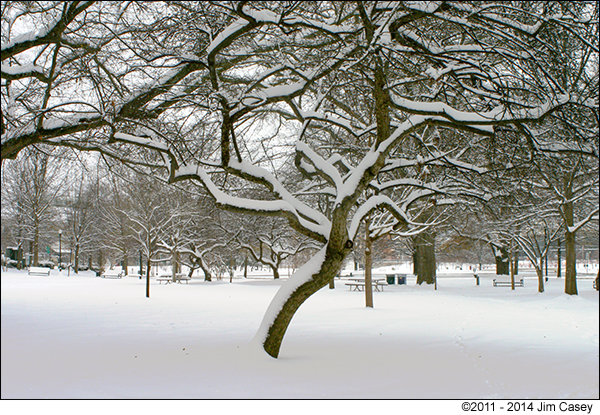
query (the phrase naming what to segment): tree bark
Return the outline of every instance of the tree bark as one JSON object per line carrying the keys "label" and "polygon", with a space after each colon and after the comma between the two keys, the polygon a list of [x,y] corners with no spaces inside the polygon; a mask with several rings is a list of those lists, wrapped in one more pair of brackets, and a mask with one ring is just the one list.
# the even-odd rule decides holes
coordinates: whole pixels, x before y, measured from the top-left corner
{"label": "tree bark", "polygon": [[366,219],[365,224],[365,270],[364,274],[365,278],[365,306],[369,308],[373,308],[372,276],[372,249],[373,243],[372,239],[370,235],[370,219]]}
{"label": "tree bark", "polygon": [[146,297],[149,298],[150,296],[150,275],[151,263],[150,256],[148,256],[147,263],[146,282]]}
{"label": "tree bark", "polygon": [[177,278],[177,274],[179,271],[179,267],[178,269],[179,263],[179,254],[177,250],[172,251],[172,282],[176,282]]}
{"label": "tree bark", "polygon": [[435,248],[435,235],[427,230],[415,236],[414,240],[416,252],[417,276],[417,284],[421,285],[424,281],[427,284],[434,284],[435,282],[436,271]]}
{"label": "tree bark", "polygon": [[34,233],[33,250],[33,264],[34,266],[38,266],[39,262],[39,226],[37,222],[36,221]]}
{"label": "tree bark", "polygon": [[280,277],[279,271],[277,266],[270,266],[272,270],[274,278],[275,279],[279,279]]}
{"label": "tree bark", "polygon": [[510,253],[510,262],[509,260],[510,268],[510,276],[511,286],[511,290],[515,290],[515,276],[514,257],[514,253],[512,248],[511,246]]}
{"label": "tree bark", "polygon": [[80,248],[78,243],[77,242],[75,246],[74,265],[74,271],[77,275],[78,274],[79,268],[79,252]]}
{"label": "tree bark", "polygon": [[561,252],[561,242],[560,237],[557,242],[557,278],[561,278],[561,270],[562,266],[561,261],[562,263]]}
{"label": "tree bark", "polygon": [[212,277],[210,271],[206,266],[202,258],[197,258],[198,262],[199,265],[203,272],[205,277],[204,280],[205,281],[211,282],[212,281]]}
{"label": "tree bark", "polygon": [[539,260],[539,265],[536,269],[536,273],[538,278],[538,292],[543,293],[544,291],[544,280],[542,268],[542,263],[543,259],[541,257]]}
{"label": "tree bark", "polygon": [[283,338],[292,318],[299,307],[312,295],[328,284],[331,279],[335,277],[341,268],[344,259],[347,253],[346,249],[334,247],[331,243],[327,245],[325,257],[318,271],[308,280],[295,289],[285,300],[281,308],[277,313],[269,327],[263,345],[264,350],[272,357],[277,358],[279,354],[280,349]]}
{"label": "tree bark", "polygon": [[565,187],[565,198],[567,201],[563,206],[563,215],[565,223],[566,232],[565,233],[565,255],[566,259],[565,276],[565,293],[571,295],[578,295],[576,276],[576,252],[575,233],[569,231],[574,222],[574,212],[572,199],[572,184],[569,180],[565,179],[564,183]]}
{"label": "tree bark", "polygon": [[492,247],[495,258],[496,266],[496,275],[508,275],[510,271],[509,270],[509,261],[507,248],[504,246],[496,248]]}

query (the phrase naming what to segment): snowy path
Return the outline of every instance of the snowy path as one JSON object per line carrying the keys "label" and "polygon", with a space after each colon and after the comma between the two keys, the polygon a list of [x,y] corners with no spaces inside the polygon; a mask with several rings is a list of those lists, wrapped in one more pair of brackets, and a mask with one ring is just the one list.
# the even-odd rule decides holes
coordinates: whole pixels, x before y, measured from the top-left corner
{"label": "snowy path", "polygon": [[339,281],[335,290],[323,289],[300,308],[285,338],[280,359],[274,360],[248,346],[279,283],[271,280],[234,280],[233,284],[192,280],[189,284],[151,285],[151,299],[144,298],[144,281],[129,277],[115,281],[88,276],[66,277],[54,273],[49,277],[36,277],[14,272],[2,272],[2,370],[2,398],[457,398],[598,398],[598,295],[589,281],[580,281],[578,298],[562,294],[562,280],[549,280],[547,293],[537,295],[534,280],[526,280],[526,287],[511,293],[510,289],[494,288],[485,277],[477,288],[472,278],[440,279],[437,293],[430,287],[388,286],[385,292],[375,294],[375,309],[364,309],[364,293],[350,292]]}

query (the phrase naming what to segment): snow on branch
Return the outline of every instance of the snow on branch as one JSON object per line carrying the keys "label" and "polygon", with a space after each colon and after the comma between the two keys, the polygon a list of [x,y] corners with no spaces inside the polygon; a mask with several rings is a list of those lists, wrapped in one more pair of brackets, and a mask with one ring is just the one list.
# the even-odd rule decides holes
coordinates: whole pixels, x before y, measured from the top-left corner
{"label": "snow on branch", "polygon": [[296,149],[297,153],[306,159],[309,164],[314,167],[316,173],[318,174],[337,189],[339,189],[342,185],[342,178],[334,165],[324,159],[312,149],[304,142],[296,142]]}
{"label": "snow on branch", "polygon": [[405,210],[399,206],[389,197],[385,195],[377,195],[369,198],[357,209],[352,219],[348,230],[350,239],[354,239],[358,231],[360,224],[364,218],[374,210],[380,208],[384,208],[396,218],[399,222],[403,222],[407,224],[422,225],[413,222]]}
{"label": "snow on branch", "polygon": [[496,125],[514,123],[540,119],[553,110],[569,102],[571,97],[568,94],[556,96],[556,100],[550,101],[528,109],[510,109],[500,105],[493,109],[488,111],[478,112],[470,112],[458,110],[443,102],[423,102],[415,101],[396,95],[391,95],[391,99],[394,105],[398,108],[409,113],[427,115],[435,115],[456,123],[468,125],[476,129],[480,129],[484,133],[492,133],[493,131],[490,127]]}
{"label": "snow on branch", "polygon": [[592,210],[585,218],[576,223],[571,226],[567,226],[567,231],[570,233],[575,233],[584,226],[593,220],[598,221],[599,217],[599,213],[600,209],[596,208],[596,209]]}
{"label": "snow on branch", "polygon": [[34,29],[13,38],[8,42],[1,44],[0,51],[0,56],[2,61],[34,47],[50,43],[59,42],[62,34],[69,24],[80,14],[95,3],[95,1],[79,2],[72,2],[63,8],[63,12],[60,17],[49,23],[46,27]]}

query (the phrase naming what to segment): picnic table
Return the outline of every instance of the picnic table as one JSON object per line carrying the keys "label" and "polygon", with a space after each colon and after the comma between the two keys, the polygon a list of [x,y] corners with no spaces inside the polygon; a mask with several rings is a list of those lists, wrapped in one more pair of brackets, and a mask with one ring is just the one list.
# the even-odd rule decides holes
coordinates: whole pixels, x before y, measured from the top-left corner
{"label": "picnic table", "polygon": [[28,275],[34,275],[49,276],[50,270],[49,268],[43,267],[29,267],[28,271]]}
{"label": "picnic table", "polygon": [[[172,274],[161,274],[155,279],[160,283],[165,282],[165,285],[173,282],[173,278]],[[175,277],[175,282],[180,283],[181,285],[182,281],[185,281],[187,285],[187,282],[191,279],[188,275],[180,273],[177,273]]]}
{"label": "picnic table", "polygon": [[[364,291],[365,285],[365,278],[352,278],[347,282],[345,283],[349,288],[350,291]],[[372,278],[372,285],[375,291],[383,291],[384,286],[388,285],[385,278]]]}

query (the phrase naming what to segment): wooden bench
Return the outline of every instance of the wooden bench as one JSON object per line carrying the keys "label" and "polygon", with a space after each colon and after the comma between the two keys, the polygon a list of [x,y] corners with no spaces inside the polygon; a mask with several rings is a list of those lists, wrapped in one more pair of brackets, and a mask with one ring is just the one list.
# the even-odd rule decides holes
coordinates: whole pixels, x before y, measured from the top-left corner
{"label": "wooden bench", "polygon": [[50,270],[49,268],[41,267],[30,267],[28,270],[28,274],[30,275],[34,275],[49,276],[50,272]]}
{"label": "wooden bench", "polygon": [[[512,285],[511,281],[498,281],[495,279],[493,279],[493,286],[496,287],[512,287]],[[522,278],[518,281],[515,281],[514,284],[515,287],[524,287],[524,281]]]}
{"label": "wooden bench", "polygon": [[110,271],[109,271],[102,273],[101,277],[102,276],[104,278],[122,278],[123,274],[122,272]]}
{"label": "wooden bench", "polygon": [[[173,282],[173,278],[172,275],[168,274],[161,274],[161,275],[156,278],[160,285],[164,280],[165,284],[165,285]],[[187,285],[188,281],[192,278],[184,274],[177,274],[175,280],[175,282],[180,283],[183,281],[185,281]]]}

